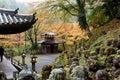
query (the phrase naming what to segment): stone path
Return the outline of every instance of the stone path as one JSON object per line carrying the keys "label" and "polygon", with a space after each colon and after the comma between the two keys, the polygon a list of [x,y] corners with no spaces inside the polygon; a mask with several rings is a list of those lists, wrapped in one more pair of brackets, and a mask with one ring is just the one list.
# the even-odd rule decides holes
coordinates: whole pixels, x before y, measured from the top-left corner
{"label": "stone path", "polygon": [[3,71],[5,74],[8,80],[9,79],[13,79],[13,72],[18,70],[11,64],[11,62],[4,57],[3,60],[3,62],[0,62],[0,71]]}
{"label": "stone path", "polygon": [[[37,57],[36,70],[39,74],[41,70],[44,65],[52,63],[59,54],[46,54],[44,55],[37,55],[38,59]],[[28,66],[28,69],[31,70],[31,56],[33,55],[26,55],[25,62]],[[21,56],[17,56],[13,58],[17,60],[19,60],[22,64],[22,60]]]}

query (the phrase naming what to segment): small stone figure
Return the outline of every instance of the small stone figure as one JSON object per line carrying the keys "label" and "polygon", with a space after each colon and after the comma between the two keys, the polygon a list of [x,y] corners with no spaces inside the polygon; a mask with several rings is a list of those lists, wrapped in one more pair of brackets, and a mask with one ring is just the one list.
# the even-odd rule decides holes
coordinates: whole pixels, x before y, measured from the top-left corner
{"label": "small stone figure", "polygon": [[116,55],[114,59],[113,60],[113,64],[116,68],[120,68],[120,55]]}
{"label": "small stone figure", "polygon": [[74,68],[79,65],[79,62],[77,61],[73,61],[70,67],[69,73],[71,74],[71,73],[73,69]]}
{"label": "small stone figure", "polygon": [[106,63],[107,68],[108,67],[112,67],[113,63],[113,60],[114,56],[108,56],[105,61]]}
{"label": "small stone figure", "polygon": [[45,65],[44,67],[43,65],[42,72],[42,80],[44,80],[48,79],[51,71],[52,70],[52,66],[50,65]]}
{"label": "small stone figure", "polygon": [[90,80],[88,74],[87,69],[83,66],[75,66],[77,67],[73,68],[71,75],[70,79],[71,77],[71,80]]}
{"label": "small stone figure", "polygon": [[65,77],[66,77],[65,70],[61,67],[60,66],[52,70],[48,80],[66,80]]}
{"label": "small stone figure", "polygon": [[118,41],[117,46],[118,49],[120,49],[120,41]]}
{"label": "small stone figure", "polygon": [[95,75],[95,80],[109,80],[109,78],[108,73],[104,70],[98,70]]}
{"label": "small stone figure", "polygon": [[90,56],[89,59],[88,63],[89,69],[89,71],[96,72],[98,70],[99,66],[98,59],[97,61],[97,56]]}
{"label": "small stone figure", "polygon": [[116,76],[120,75],[120,55],[116,55],[114,59],[113,58],[113,63],[112,72],[114,77],[118,77]]}

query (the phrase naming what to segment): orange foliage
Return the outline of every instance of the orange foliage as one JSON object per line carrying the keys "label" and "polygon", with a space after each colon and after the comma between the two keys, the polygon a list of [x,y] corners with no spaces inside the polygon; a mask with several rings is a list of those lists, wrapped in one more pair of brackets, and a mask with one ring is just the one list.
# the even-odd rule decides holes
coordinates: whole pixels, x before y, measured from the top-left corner
{"label": "orange foliage", "polygon": [[[70,44],[74,43],[72,42],[75,41],[75,37],[78,37],[80,39],[84,37],[84,31],[83,31],[80,29],[78,24],[76,23],[62,23],[60,24],[45,24],[41,27],[42,29],[41,28],[42,32],[41,30],[42,33],[51,32],[57,33],[56,39],[62,40],[66,41],[66,43]],[[38,40],[41,40],[42,39],[41,36],[38,36]]]}
{"label": "orange foliage", "polygon": [[[23,45],[24,44],[24,40],[23,40],[24,39],[23,36],[25,35],[22,33],[20,35],[19,34],[12,34],[12,35],[0,35],[0,44],[2,44],[2,45],[13,46],[13,45]],[[19,35],[19,36],[18,36]]]}

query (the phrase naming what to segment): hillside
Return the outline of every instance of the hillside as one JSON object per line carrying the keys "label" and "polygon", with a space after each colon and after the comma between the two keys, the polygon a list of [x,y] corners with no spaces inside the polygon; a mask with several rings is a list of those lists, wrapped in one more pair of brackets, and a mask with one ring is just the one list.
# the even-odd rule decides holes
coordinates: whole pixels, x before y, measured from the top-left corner
{"label": "hillside", "polygon": [[[80,65],[76,64],[80,67],[83,67],[83,66],[87,68],[88,74],[91,76],[87,76],[91,79],[89,80],[94,80],[94,75],[100,75],[96,73],[100,71],[104,71],[107,76],[107,77],[104,76],[104,77],[109,79],[103,79],[105,80],[120,80],[120,70],[119,72],[120,64],[119,66],[120,58],[120,20],[118,19],[114,19],[109,23],[107,24],[102,27],[98,28],[97,29],[93,31],[93,35],[88,41],[84,41],[84,40],[81,42],[83,44],[80,44],[80,42],[77,41],[77,45],[75,44],[71,47],[66,49],[66,52],[63,52],[60,56],[56,58],[55,65],[64,65],[64,69],[67,71],[69,71],[70,68],[71,70],[72,65],[75,65],[71,63],[77,61],[79,64]],[[73,73],[75,73],[79,71],[81,72],[80,68],[78,70],[75,66],[73,69]],[[75,77],[79,74],[80,76],[81,74],[78,73],[74,75]],[[81,47],[76,47],[76,46],[80,46]],[[70,76],[68,73],[67,76]],[[104,78],[100,77],[98,78]],[[114,72],[113,70],[114,67]]]}
{"label": "hillside", "polygon": [[[117,30],[120,26],[120,20],[118,19],[114,19],[112,20],[107,24],[101,27],[94,30],[93,31],[93,36],[89,39],[88,43],[91,44],[92,43],[100,37],[107,34],[108,33],[112,33],[114,31],[112,30]],[[120,33],[118,34],[116,34],[117,37]]]}

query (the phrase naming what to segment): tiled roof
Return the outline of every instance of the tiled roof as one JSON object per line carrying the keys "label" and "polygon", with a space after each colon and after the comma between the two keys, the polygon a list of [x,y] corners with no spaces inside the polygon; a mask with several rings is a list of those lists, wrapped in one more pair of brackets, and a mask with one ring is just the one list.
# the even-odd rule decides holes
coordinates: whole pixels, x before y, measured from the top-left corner
{"label": "tiled roof", "polygon": [[15,10],[6,9],[0,8],[0,34],[13,34],[23,32],[27,30],[32,27],[33,24],[35,23],[37,19],[35,19],[35,13],[33,14],[19,14],[18,12],[19,8]]}
{"label": "tiled roof", "polygon": [[36,42],[39,44],[60,44],[65,43],[63,41],[53,40],[44,40],[46,39],[42,40]]}

